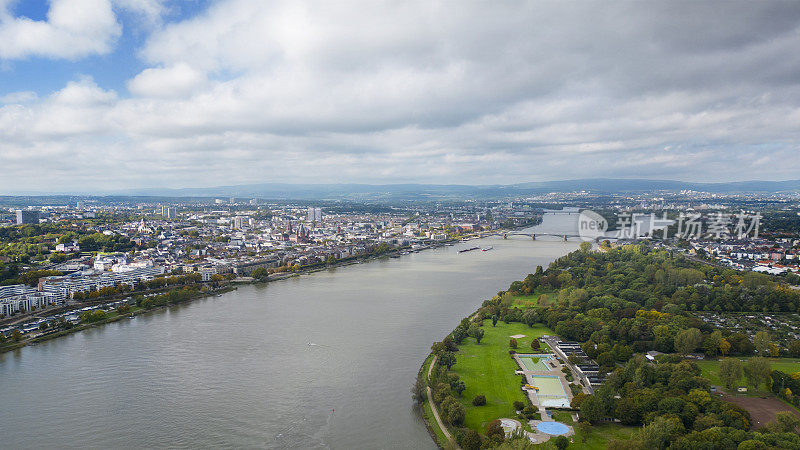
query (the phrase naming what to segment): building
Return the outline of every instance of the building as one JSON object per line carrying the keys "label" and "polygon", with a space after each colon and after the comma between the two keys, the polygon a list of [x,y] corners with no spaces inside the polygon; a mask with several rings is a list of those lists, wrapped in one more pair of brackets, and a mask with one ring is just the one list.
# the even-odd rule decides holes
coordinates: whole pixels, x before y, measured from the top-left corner
{"label": "building", "polygon": [[85,273],[77,272],[69,275],[44,277],[39,279],[39,292],[52,295],[56,299],[71,299],[76,292],[90,292],[99,290],[104,287],[112,287],[124,284],[134,287],[138,283],[151,280],[164,273],[164,266],[152,266],[137,268],[121,273],[107,272],[97,272]]}
{"label": "building", "polygon": [[76,209],[79,210],[84,210],[85,208],[85,202],[81,201],[78,201],[76,204]]}
{"label": "building", "polygon": [[28,224],[39,224],[39,211],[33,210],[16,210],[16,221],[17,225]]}
{"label": "building", "polygon": [[21,311],[29,311],[35,308],[39,308],[54,304],[58,304],[63,303],[63,299],[59,299],[58,296],[50,293],[41,292],[37,289],[24,285],[12,285],[8,286],[0,286],[0,315],[7,317]]}
{"label": "building", "polygon": [[164,205],[161,208],[161,215],[165,218],[170,219],[174,218],[174,209],[168,206]]}
{"label": "building", "polygon": [[249,276],[256,268],[276,268],[280,265],[280,261],[276,258],[270,258],[266,259],[254,260],[236,263],[232,265],[232,272],[239,276]]}
{"label": "building", "polygon": [[233,220],[233,227],[236,229],[242,229],[248,226],[249,226],[250,222],[249,217],[245,216],[235,216]]}
{"label": "building", "polygon": [[321,208],[308,207],[308,211],[307,216],[307,220],[310,222],[321,222],[322,220],[322,212]]}

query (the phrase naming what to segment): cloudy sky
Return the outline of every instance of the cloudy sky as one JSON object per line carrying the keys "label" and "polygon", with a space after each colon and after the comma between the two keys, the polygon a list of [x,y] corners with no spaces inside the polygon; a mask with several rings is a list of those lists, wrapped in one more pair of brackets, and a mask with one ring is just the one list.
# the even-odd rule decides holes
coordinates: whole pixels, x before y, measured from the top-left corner
{"label": "cloudy sky", "polygon": [[471,2],[285,1],[245,0],[0,0],[0,192],[211,186],[266,182],[316,182],[489,184],[591,177],[655,178],[706,181],[800,178],[800,2]]}

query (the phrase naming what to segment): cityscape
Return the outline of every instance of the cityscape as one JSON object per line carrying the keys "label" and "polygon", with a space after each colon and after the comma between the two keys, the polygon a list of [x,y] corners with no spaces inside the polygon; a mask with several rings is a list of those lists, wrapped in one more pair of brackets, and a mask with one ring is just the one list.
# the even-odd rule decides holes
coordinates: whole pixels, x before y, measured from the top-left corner
{"label": "cityscape", "polygon": [[250,0],[0,0],[0,419],[3,449],[298,449],[589,450],[800,449],[800,3],[782,1],[616,1],[402,2]]}

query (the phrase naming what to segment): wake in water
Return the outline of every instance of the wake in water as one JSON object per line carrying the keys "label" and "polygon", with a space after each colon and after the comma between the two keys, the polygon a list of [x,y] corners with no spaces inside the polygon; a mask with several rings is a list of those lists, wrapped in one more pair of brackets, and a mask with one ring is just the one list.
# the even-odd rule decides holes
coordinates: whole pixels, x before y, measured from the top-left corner
{"label": "wake in water", "polygon": [[319,428],[317,432],[312,436],[317,440],[318,440],[323,448],[330,448],[325,442],[325,438],[329,435],[332,425],[335,412],[335,409],[331,409],[331,410],[327,417],[325,425]]}
{"label": "wake in water", "polygon": [[332,427],[335,410],[331,409],[326,418],[325,424],[320,427],[312,434],[306,431],[309,427],[307,425],[308,420],[304,417],[301,421],[293,421],[281,430],[273,437],[272,442],[268,442],[266,448],[296,448],[300,449],[311,448],[323,448],[327,449],[331,446],[324,441],[328,436]]}

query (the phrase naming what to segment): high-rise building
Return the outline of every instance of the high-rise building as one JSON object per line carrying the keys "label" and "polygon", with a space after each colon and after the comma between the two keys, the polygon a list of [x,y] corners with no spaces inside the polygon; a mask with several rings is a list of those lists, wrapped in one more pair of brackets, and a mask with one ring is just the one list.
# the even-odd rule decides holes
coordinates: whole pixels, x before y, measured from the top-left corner
{"label": "high-rise building", "polygon": [[17,225],[28,224],[39,224],[39,211],[35,210],[16,210],[16,217]]}
{"label": "high-rise building", "polygon": [[251,199],[249,202],[250,205],[258,205],[258,199],[254,198],[255,199]]}
{"label": "high-rise building", "polygon": [[242,229],[246,227],[250,222],[249,217],[245,216],[235,216],[233,222],[234,228],[238,229]]}
{"label": "high-rise building", "polygon": [[235,204],[235,199],[234,197],[230,197],[229,202],[231,204]]}
{"label": "high-rise building", "polygon": [[322,212],[321,208],[308,207],[308,211],[307,216],[307,220],[311,222],[321,222],[322,220]]}
{"label": "high-rise building", "polygon": [[162,205],[162,209],[161,213],[164,218],[166,218],[170,219],[174,217],[174,212],[173,208],[170,207],[165,205]]}
{"label": "high-rise building", "polygon": [[76,209],[79,210],[84,210],[85,208],[85,203],[82,201],[78,201],[76,204]]}

